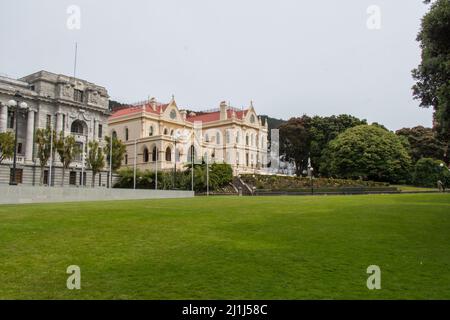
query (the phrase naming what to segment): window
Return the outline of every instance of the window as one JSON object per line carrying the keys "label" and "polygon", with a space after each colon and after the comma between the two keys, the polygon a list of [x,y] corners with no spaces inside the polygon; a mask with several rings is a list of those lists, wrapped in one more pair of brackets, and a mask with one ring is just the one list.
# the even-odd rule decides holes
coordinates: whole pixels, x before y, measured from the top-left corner
{"label": "window", "polygon": [[71,171],[69,175],[69,185],[76,185],[76,171]]}
{"label": "window", "polygon": [[144,162],[148,162],[149,160],[149,152],[147,148],[145,146],[143,153],[143,160]]}
{"label": "window", "polygon": [[117,132],[114,130],[112,133],[112,135],[113,139],[117,139]]}
{"label": "window", "polygon": [[150,126],[149,129],[149,136],[153,136],[154,132],[153,134],[153,126]]}
{"label": "window", "polygon": [[83,102],[84,101],[83,96],[84,96],[84,92],[81,90],[75,89],[74,92],[74,101],[81,102]]}
{"label": "window", "polygon": [[23,145],[22,143],[18,143],[17,149],[17,153],[20,154],[24,153],[23,152]]}
{"label": "window", "polygon": [[13,111],[8,111],[8,127],[9,129],[13,129],[15,126],[15,112]]}
{"label": "window", "polygon": [[152,160],[153,162],[157,161],[157,150],[156,145],[154,148],[153,146],[152,153]]}
{"label": "window", "polygon": [[51,122],[52,118],[51,120],[51,115],[47,114],[46,119],[46,126],[47,128],[51,128]]}
{"label": "window", "polygon": [[71,128],[72,135],[73,134],[80,135],[84,135],[84,122],[80,120],[76,120],[72,123]]}
{"label": "window", "polygon": [[251,146],[254,146],[254,139],[255,141],[254,136],[252,133],[251,138]]}
{"label": "window", "polygon": [[171,148],[169,147],[166,148],[165,156],[165,160],[169,162],[171,162]]}
{"label": "window", "polygon": [[246,138],[246,144],[248,147],[249,143],[249,136],[247,133]]}
{"label": "window", "polygon": [[128,141],[129,137],[129,132],[128,128],[125,128],[125,140]]}
{"label": "window", "polygon": [[62,132],[65,133],[66,121],[66,116],[67,115],[63,114],[62,119]]}
{"label": "window", "polygon": [[250,154],[246,153],[246,166],[249,166],[249,155]]}
{"label": "window", "polygon": [[[17,184],[22,183],[23,177],[23,169],[20,169],[16,168],[15,175],[15,180]],[[12,182],[13,174],[13,170],[11,167],[10,172],[10,178]]]}
{"label": "window", "polygon": [[168,130],[166,127],[164,130],[164,135],[168,135]]}
{"label": "window", "polygon": [[86,184],[86,172],[80,172],[79,181],[79,185],[81,185],[85,186]]}
{"label": "window", "polygon": [[218,131],[216,134],[216,144],[220,144],[221,143],[220,138],[220,134]]}
{"label": "window", "polygon": [[48,185],[49,172],[48,170],[44,170],[43,183],[44,185]]}
{"label": "window", "polygon": [[209,134],[205,134],[205,142],[209,142]]}
{"label": "window", "polygon": [[237,132],[236,135],[236,143],[239,144],[240,136],[240,132]]}
{"label": "window", "polygon": [[180,161],[180,152],[177,148],[175,151],[175,161],[178,162]]}
{"label": "window", "polygon": [[127,166],[128,163],[128,156],[126,153],[125,156],[124,161]]}
{"label": "window", "polygon": [[102,137],[102,124],[99,124],[98,127],[98,138],[101,139]]}

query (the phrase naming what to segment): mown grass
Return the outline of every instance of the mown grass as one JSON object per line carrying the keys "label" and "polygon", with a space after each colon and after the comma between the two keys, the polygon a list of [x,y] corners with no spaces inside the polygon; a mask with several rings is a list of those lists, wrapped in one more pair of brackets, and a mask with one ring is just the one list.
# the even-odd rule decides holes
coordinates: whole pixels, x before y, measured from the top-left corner
{"label": "mown grass", "polygon": [[[450,194],[411,194],[406,195],[321,196],[317,197],[200,197],[188,199],[21,205],[0,205],[0,299],[302,299],[450,299]],[[374,264],[380,266],[382,274],[382,290],[368,290],[366,286],[366,268]],[[81,269],[81,290],[67,290],[66,285],[66,267],[77,264]]]}

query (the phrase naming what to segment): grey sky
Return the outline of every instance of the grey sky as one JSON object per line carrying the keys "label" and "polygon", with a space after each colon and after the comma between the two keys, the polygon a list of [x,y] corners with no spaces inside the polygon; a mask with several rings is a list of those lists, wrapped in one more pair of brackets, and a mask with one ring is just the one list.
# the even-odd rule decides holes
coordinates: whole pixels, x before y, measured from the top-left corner
{"label": "grey sky", "polygon": [[[66,0],[1,0],[0,5],[0,72],[17,78],[42,69],[58,73],[73,74],[74,42],[78,41],[79,49],[77,76],[107,87],[112,99],[127,102],[144,100],[150,95],[167,102],[173,93],[179,105],[196,110],[218,107],[220,101],[225,100],[238,107],[247,106],[252,98],[258,113],[284,118],[299,115],[326,115],[347,113],[381,123],[394,130],[406,126],[424,125],[431,126],[432,111],[418,107],[418,102],[413,100],[410,89],[413,83],[410,72],[420,61],[420,50],[415,38],[419,29],[420,19],[428,8],[419,0],[346,0],[342,1],[330,0],[303,1],[295,0],[264,1],[260,0],[161,0],[156,1]],[[81,30],[69,30],[66,25],[68,5],[79,5],[81,12]],[[365,24],[369,16],[366,11],[370,5],[378,5],[381,10],[381,30],[369,30]]]}

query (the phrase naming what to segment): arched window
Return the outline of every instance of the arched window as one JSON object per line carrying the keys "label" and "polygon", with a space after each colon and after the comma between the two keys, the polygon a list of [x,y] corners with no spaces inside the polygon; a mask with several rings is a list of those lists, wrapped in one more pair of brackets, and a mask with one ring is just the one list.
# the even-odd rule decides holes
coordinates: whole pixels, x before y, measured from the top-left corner
{"label": "arched window", "polygon": [[143,160],[145,163],[149,161],[149,152],[146,146],[143,151]]}
{"label": "arched window", "polygon": [[87,128],[86,124],[82,121],[80,120],[76,120],[72,123],[71,128],[71,133],[73,134],[82,135],[87,134],[87,130],[85,131],[85,126]]}
{"label": "arched window", "polygon": [[112,135],[113,139],[117,139],[117,132],[114,130],[112,133]]}
{"label": "arched window", "polygon": [[252,134],[251,137],[251,146],[254,146],[254,134]]}
{"label": "arched window", "polygon": [[247,134],[246,137],[246,144],[248,147],[249,143],[249,134]]}
{"label": "arched window", "polygon": [[[192,163],[193,160],[195,162],[197,156],[196,153],[195,147],[192,144],[188,151],[188,155],[187,160],[189,163]],[[195,158],[192,158],[193,157]]]}
{"label": "arched window", "polygon": [[127,128],[125,128],[125,140],[128,141],[129,137],[129,129]]}
{"label": "arched window", "polygon": [[239,144],[240,142],[240,134],[239,130],[236,134],[236,143]]}
{"label": "arched window", "polygon": [[220,132],[216,132],[216,144],[220,144],[221,143],[220,138]]}
{"label": "arched window", "polygon": [[157,151],[157,147],[155,145],[152,150],[152,161],[155,162],[157,161],[158,157]]}
{"label": "arched window", "polygon": [[169,147],[167,147],[165,153],[165,160],[169,162],[173,161],[171,159],[171,148]]}
{"label": "arched window", "polygon": [[164,130],[164,135],[168,135],[168,130],[166,127]]}
{"label": "arched window", "polygon": [[154,132],[153,126],[150,126],[149,129],[149,136],[153,136]]}

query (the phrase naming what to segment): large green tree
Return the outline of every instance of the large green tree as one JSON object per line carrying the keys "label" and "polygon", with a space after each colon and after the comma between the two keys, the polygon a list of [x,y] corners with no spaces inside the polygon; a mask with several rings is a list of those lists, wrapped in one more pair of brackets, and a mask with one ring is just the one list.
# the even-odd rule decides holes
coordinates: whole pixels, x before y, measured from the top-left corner
{"label": "large green tree", "polygon": [[[421,29],[417,37],[422,50],[422,60],[419,66],[411,72],[417,82],[413,87],[413,92],[414,98],[420,100],[420,107],[434,107],[434,112],[435,128],[438,132],[447,142],[447,150],[450,137],[450,0],[436,0],[431,5],[430,11],[422,18]],[[432,2],[428,0],[424,3]],[[446,154],[448,160],[447,151]]]}
{"label": "large green tree", "polygon": [[306,160],[308,158],[310,151],[311,139],[310,134],[311,118],[305,115],[301,116],[303,117],[292,118],[279,127],[280,153],[284,157],[286,161],[290,161],[294,162],[296,170],[296,175],[300,176],[307,165]]}
{"label": "large green tree", "polygon": [[88,144],[88,149],[87,163],[89,167],[92,171],[92,187],[94,187],[95,183],[95,179],[96,175],[105,165],[104,157],[103,153],[102,148],[99,147],[99,143],[96,141],[90,141]]}
{"label": "large green tree", "polygon": [[403,128],[396,131],[396,135],[403,137],[407,140],[407,144],[409,153],[414,163],[423,158],[432,158],[442,160],[444,160],[444,155],[446,150],[444,142],[440,140],[434,131],[430,128],[426,128],[422,126],[417,126],[412,128]]}
{"label": "large green tree", "polygon": [[62,164],[62,173],[61,186],[65,185],[64,184],[65,172],[70,165],[73,161],[75,157],[81,153],[81,150],[75,139],[73,135],[64,136],[63,132],[61,132],[59,137],[56,141],[55,146]]}
{"label": "large green tree", "polygon": [[393,133],[376,126],[370,125],[361,125],[347,130],[329,143],[327,148],[324,153],[322,166],[328,174],[341,178],[347,178],[356,179],[360,178],[378,181],[395,182],[405,181],[409,178],[411,166],[411,159],[400,138]]}
{"label": "large green tree", "polygon": [[[121,167],[122,161],[126,152],[126,147],[117,137],[113,136],[113,141],[112,139],[113,144],[112,149],[112,170],[115,171],[119,169]],[[111,141],[109,136],[106,136],[105,139],[106,143],[104,149],[104,153],[106,156],[106,161],[108,166],[109,166],[110,158],[110,151]]]}
{"label": "large green tree", "polygon": [[0,133],[0,164],[1,164],[3,160],[8,158],[12,158],[14,153],[15,138],[12,132],[6,132],[4,133]]}
{"label": "large green tree", "polygon": [[321,172],[321,162],[320,160],[323,152],[329,142],[337,137],[341,133],[349,128],[368,123],[364,120],[361,120],[351,115],[341,114],[343,115],[325,117],[315,116],[311,118],[305,115],[299,118],[292,118],[288,121],[279,127],[280,133],[280,153],[285,156],[287,160],[294,161],[296,168],[296,174],[301,175],[302,171],[306,169],[308,156],[310,156],[315,172]]}
{"label": "large green tree", "polygon": [[[55,151],[55,147],[56,135],[55,131],[48,128],[37,129],[36,132],[37,156],[39,160],[40,170],[40,185],[44,184],[43,183],[44,175],[44,169],[47,165],[49,160],[52,155],[54,159]],[[53,149],[51,143],[53,141]],[[52,133],[53,135],[53,140],[52,138]]]}

